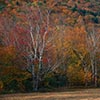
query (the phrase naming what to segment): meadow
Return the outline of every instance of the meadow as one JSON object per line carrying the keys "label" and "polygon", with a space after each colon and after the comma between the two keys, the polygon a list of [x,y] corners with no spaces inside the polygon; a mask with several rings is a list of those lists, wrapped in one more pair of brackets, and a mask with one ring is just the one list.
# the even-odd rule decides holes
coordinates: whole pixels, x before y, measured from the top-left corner
{"label": "meadow", "polygon": [[22,94],[23,93],[17,94],[10,94],[2,95],[0,96],[0,100],[100,100],[100,89],[75,89],[77,90],[71,89],[73,90],[69,90],[65,92],[66,91],[62,92],[55,92],[41,93],[24,93]]}

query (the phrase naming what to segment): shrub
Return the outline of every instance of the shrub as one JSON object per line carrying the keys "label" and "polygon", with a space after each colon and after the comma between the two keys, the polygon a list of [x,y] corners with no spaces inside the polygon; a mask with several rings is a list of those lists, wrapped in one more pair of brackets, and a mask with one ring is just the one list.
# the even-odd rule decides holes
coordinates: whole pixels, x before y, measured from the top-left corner
{"label": "shrub", "polygon": [[75,85],[76,86],[85,84],[84,83],[84,76],[85,74],[81,67],[77,66],[69,66],[67,70],[67,74],[68,80],[70,84],[71,85]]}

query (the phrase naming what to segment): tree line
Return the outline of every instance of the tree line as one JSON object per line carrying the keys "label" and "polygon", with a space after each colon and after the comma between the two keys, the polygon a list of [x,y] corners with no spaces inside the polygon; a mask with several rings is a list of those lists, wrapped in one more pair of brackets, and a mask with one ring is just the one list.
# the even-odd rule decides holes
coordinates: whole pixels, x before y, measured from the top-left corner
{"label": "tree line", "polygon": [[[95,87],[99,86],[100,82],[99,76],[100,72],[99,69],[100,63],[100,31],[98,23],[93,23],[84,21],[84,16],[74,15],[78,17],[77,21],[68,17],[67,16],[65,8],[56,8],[58,2],[50,1],[52,2],[47,2],[47,4],[36,1],[29,3],[23,1],[19,4],[15,2],[7,3],[7,8],[3,9],[3,10],[0,14],[0,90],[2,93],[9,92],[15,92],[36,91],[55,88],[65,86],[69,87],[70,86],[90,86]],[[60,9],[60,12],[56,11]],[[64,24],[65,21],[68,24]],[[68,13],[74,13],[73,12]]]}

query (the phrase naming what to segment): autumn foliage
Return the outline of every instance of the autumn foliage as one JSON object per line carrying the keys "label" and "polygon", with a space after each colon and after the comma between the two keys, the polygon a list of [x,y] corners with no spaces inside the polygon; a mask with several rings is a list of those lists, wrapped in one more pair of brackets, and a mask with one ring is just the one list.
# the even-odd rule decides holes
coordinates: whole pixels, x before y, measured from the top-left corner
{"label": "autumn foliage", "polygon": [[99,3],[98,1],[82,0],[43,0],[1,0],[0,3],[0,91],[5,93],[5,91],[10,92],[16,92],[35,91],[48,89],[52,89],[52,87],[59,87],[64,86],[68,87],[75,86],[96,86],[94,87],[100,86],[100,56],[100,20]]}

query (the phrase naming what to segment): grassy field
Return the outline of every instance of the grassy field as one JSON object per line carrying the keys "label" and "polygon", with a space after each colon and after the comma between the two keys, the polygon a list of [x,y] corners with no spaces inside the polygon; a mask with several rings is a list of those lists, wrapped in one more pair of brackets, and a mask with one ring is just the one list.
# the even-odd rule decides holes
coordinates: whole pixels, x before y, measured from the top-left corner
{"label": "grassy field", "polygon": [[22,93],[18,94],[12,94],[0,95],[0,100],[100,100],[100,89],[77,89],[75,90],[74,88],[74,90],[63,92],[56,92],[42,93],[28,93],[20,94]]}

